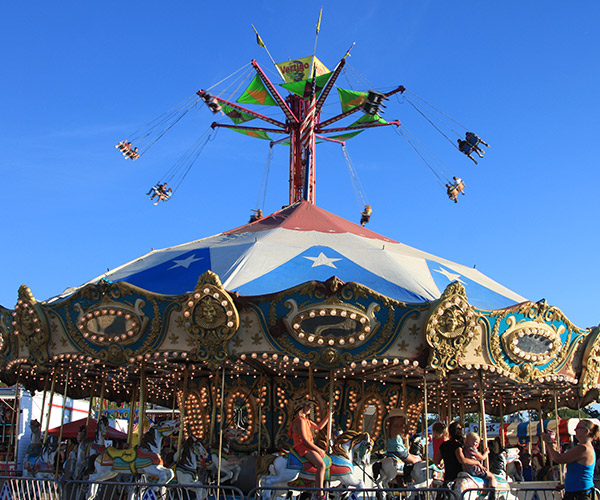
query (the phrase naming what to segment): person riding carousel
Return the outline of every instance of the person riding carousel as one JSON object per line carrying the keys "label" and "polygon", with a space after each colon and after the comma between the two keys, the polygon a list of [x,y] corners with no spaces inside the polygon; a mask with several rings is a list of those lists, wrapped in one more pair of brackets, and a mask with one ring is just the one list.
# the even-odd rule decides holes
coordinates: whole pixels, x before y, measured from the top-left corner
{"label": "person riding carousel", "polygon": [[422,460],[421,457],[410,454],[406,448],[404,441],[404,437],[407,433],[406,424],[406,415],[402,409],[398,408],[393,408],[384,419],[383,426],[386,432],[386,455],[393,457],[409,464],[413,464]]}
{"label": "person riding carousel", "polygon": [[[319,447],[314,442],[313,430],[320,431],[327,425],[329,417],[326,417],[317,424],[310,417],[310,412],[317,404],[316,400],[303,398],[295,403],[292,423],[289,429],[289,435],[293,442],[293,449],[300,457],[304,457],[316,468],[315,477],[315,488],[323,488],[324,484],[325,472],[326,467],[323,459],[326,455],[326,451]],[[316,498],[324,499],[326,495],[322,494]]]}

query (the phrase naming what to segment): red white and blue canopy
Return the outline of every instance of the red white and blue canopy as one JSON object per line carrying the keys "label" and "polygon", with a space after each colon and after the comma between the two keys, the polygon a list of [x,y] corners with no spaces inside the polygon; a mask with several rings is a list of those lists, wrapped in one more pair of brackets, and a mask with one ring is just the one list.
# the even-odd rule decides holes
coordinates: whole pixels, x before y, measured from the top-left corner
{"label": "red white and blue canopy", "polygon": [[[446,260],[397,242],[330,213],[306,201],[300,201],[258,221],[220,234],[173,247],[152,251],[141,257],[93,279],[88,283],[96,283],[101,279],[126,282],[152,292],[167,295],[178,295],[188,293],[193,290],[200,275],[209,269],[217,274],[228,291],[251,296],[275,293],[312,280],[324,281],[335,275],[344,282],[356,282],[390,298],[409,303],[421,303],[438,299],[449,282],[458,281],[464,285],[470,303],[475,307],[487,310],[504,308],[527,300],[487,277],[475,269]],[[76,289],[67,289],[58,299],[72,294]]]}

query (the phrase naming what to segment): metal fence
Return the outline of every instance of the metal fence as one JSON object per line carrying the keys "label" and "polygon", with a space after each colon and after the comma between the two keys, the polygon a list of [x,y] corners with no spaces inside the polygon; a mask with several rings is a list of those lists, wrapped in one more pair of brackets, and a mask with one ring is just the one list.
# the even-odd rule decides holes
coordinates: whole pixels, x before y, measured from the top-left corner
{"label": "metal fence", "polygon": [[[202,485],[197,483],[189,484],[160,484],[142,481],[133,482],[129,476],[127,481],[97,482],[85,481],[69,481],[61,485],[55,479],[40,479],[17,477],[0,477],[0,500],[87,500],[94,494],[94,500],[266,500],[310,500],[315,492],[325,492],[329,500],[488,500],[491,488],[468,489],[460,493],[444,488],[374,488],[362,489],[328,488],[321,490],[315,488],[280,486],[254,488],[247,493],[233,486]],[[523,483],[510,483],[510,490],[496,490],[495,500],[561,500],[564,492],[556,486],[550,486],[546,483]],[[600,491],[596,490],[596,499],[600,499]]]}

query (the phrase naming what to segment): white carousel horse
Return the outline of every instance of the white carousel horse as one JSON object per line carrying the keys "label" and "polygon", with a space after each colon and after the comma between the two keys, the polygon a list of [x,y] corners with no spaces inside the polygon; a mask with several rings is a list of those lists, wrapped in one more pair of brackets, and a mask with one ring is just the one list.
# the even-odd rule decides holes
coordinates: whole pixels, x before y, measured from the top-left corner
{"label": "white carousel horse", "polygon": [[[416,488],[432,487],[436,486],[435,481],[440,479],[441,470],[434,466],[429,466],[428,472],[425,459],[413,464],[410,477],[413,482],[409,487]],[[381,468],[377,482],[381,488],[389,488],[391,483],[401,471],[406,473],[407,467],[402,460],[392,455],[387,455],[381,461]],[[412,441],[409,452],[414,455],[422,458],[426,440],[422,437],[417,437]],[[409,478],[404,478],[407,482]]]}
{"label": "white carousel horse", "polygon": [[229,428],[224,431],[224,439],[221,457],[220,466],[219,468],[219,454],[217,449],[211,448],[204,448],[200,442],[199,446],[206,450],[209,456],[208,460],[203,461],[203,469],[215,479],[219,469],[222,471],[220,478],[221,483],[227,482],[234,483],[238,480],[239,475],[241,471],[241,465],[236,457],[229,455],[229,447],[230,441],[238,439],[243,436],[245,432],[243,428],[237,427]]}
{"label": "white carousel horse", "polygon": [[215,477],[220,467],[221,472],[220,479],[221,483],[229,481],[232,483],[236,482],[241,471],[241,466],[231,457],[222,453],[219,467],[219,456],[218,450],[212,449],[205,449],[200,443],[199,446],[203,448],[209,457],[204,463],[204,469],[214,477]]}
{"label": "white carousel horse", "polygon": [[[515,472],[510,473],[513,469],[516,471],[515,465],[519,460],[518,449],[514,448],[505,449],[507,467],[504,473],[496,476],[497,483],[496,494],[496,499],[512,500],[517,498],[511,491],[510,484],[513,480]],[[474,490],[483,489],[488,487],[486,481],[481,478],[471,476],[465,472],[461,472],[458,477],[454,482],[452,489],[457,493],[459,497],[467,490]],[[480,492],[474,491],[470,491],[465,494],[465,500],[476,499],[479,497],[487,497],[488,492],[484,491]]]}
{"label": "white carousel horse", "polygon": [[[174,462],[171,468],[175,472],[175,477],[174,481],[179,485],[196,485],[201,483],[198,473],[198,469],[210,459],[210,455],[197,438],[190,436],[183,443],[181,449],[177,451],[174,457]],[[207,497],[205,488],[187,488],[187,496],[189,499],[196,498],[196,500],[203,500]]]}
{"label": "white carousel horse", "polygon": [[[326,472],[326,478],[332,485],[340,483],[346,488],[351,487],[363,490],[364,484],[361,478],[362,474],[356,465],[369,465],[373,442],[368,433],[360,433],[350,430],[343,433],[336,439],[332,454],[324,458],[327,467]],[[300,478],[314,482],[315,474],[315,468],[306,459],[302,459],[291,451],[275,458],[269,469],[270,474],[262,477],[259,483],[263,488],[276,487],[286,487],[288,483]],[[269,500],[271,496],[271,490],[265,490],[265,500]]]}
{"label": "white carousel horse", "polygon": [[[84,440],[78,445],[74,476],[75,479],[82,479],[90,467],[89,464],[90,459],[93,459],[102,453],[106,450],[105,441],[109,425],[108,417],[102,415],[98,420],[95,434],[93,440]],[[87,435],[87,430],[83,425],[79,432],[85,432]]]}
{"label": "white carousel horse", "polygon": [[58,445],[48,442],[41,446],[40,454],[27,464],[29,471],[28,477],[33,477],[37,479],[55,479],[56,468],[55,461],[58,450]]}
{"label": "white carousel horse", "polygon": [[95,483],[90,485],[90,495],[87,500],[91,500],[96,497],[99,486],[98,482],[113,479],[119,474],[143,474],[159,483],[168,483],[174,478],[174,472],[163,465],[160,455],[163,437],[172,435],[179,430],[179,418],[151,425],[150,429],[143,435],[140,445],[132,448],[120,450],[113,447],[108,448],[94,460],[94,470],[89,473],[89,481]]}

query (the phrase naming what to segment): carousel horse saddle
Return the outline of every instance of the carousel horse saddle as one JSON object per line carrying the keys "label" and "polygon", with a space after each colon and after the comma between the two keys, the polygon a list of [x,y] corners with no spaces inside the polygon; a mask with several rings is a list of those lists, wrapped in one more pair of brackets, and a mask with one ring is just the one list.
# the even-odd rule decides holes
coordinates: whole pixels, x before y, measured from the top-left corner
{"label": "carousel horse saddle", "polygon": [[396,456],[392,454],[386,454],[385,456],[386,458],[390,458],[392,459],[398,473],[400,473],[404,471],[405,463]]}
{"label": "carousel horse saddle", "polygon": [[125,470],[129,469],[132,473],[136,473],[138,467],[144,467],[151,464],[158,465],[162,465],[162,460],[159,455],[139,447],[135,447],[121,450],[111,447],[107,448],[101,456],[101,461],[102,465],[107,465],[112,462],[114,470]]}
{"label": "carousel horse saddle", "polygon": [[41,454],[42,447],[42,443],[32,444],[30,443],[27,448],[26,453],[26,455],[37,456]]}
{"label": "carousel horse saddle", "polygon": [[[340,475],[352,473],[352,467],[349,461],[335,455],[326,455],[323,459],[326,467],[325,476],[325,480],[330,480],[331,475]],[[309,475],[314,475],[316,472],[316,467],[304,457],[300,457],[293,449],[288,452],[287,468],[300,470],[302,474]]]}

